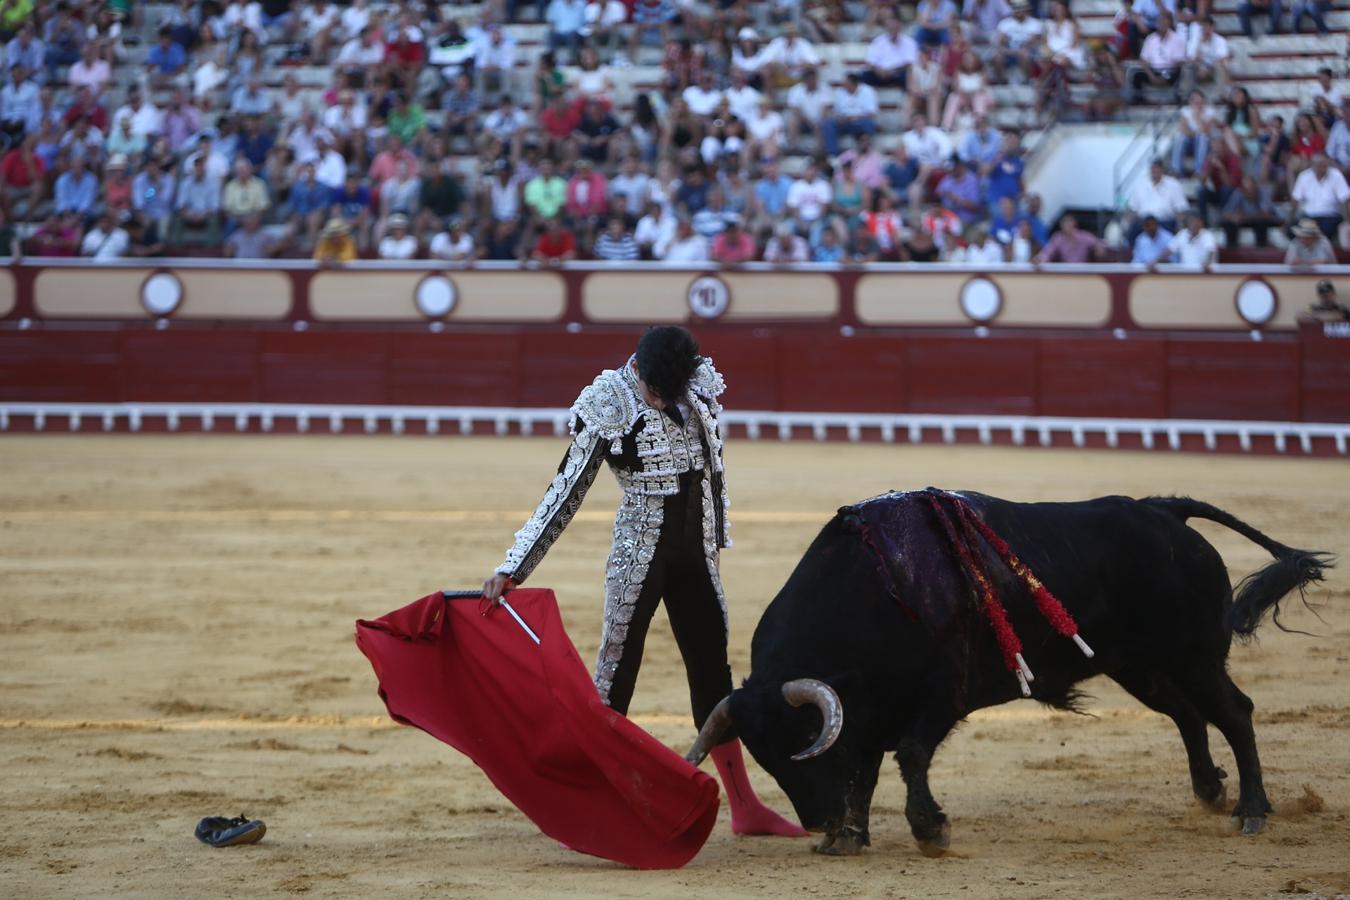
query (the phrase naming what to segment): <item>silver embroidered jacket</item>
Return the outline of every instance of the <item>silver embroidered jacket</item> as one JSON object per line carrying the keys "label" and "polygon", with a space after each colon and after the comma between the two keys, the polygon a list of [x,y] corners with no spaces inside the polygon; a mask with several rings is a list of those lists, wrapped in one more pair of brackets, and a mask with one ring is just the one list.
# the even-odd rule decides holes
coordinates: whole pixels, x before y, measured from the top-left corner
{"label": "silver embroidered jacket", "polygon": [[630,365],[602,372],[580,395],[572,407],[571,429],[574,439],[536,511],[515,536],[515,542],[496,571],[510,576],[518,585],[528,577],[573,518],[595,478],[602,461],[608,461],[626,496],[669,496],[680,492],[679,476],[688,471],[703,470],[712,489],[715,543],[706,548],[711,556],[730,544],[725,511],[729,505],[724,479],[721,438],[718,431],[719,397],[726,387],[723,379],[706,356],[691,380],[683,402],[690,412],[681,425],[644,402]]}

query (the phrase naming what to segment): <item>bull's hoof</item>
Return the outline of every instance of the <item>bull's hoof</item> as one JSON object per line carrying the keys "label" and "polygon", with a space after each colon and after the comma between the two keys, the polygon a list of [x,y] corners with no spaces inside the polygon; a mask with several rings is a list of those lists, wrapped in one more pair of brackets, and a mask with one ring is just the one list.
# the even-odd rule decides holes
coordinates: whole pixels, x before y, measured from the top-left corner
{"label": "bull's hoof", "polygon": [[942,857],[946,854],[950,846],[950,839],[951,829],[950,822],[944,821],[936,835],[925,839],[916,838],[917,847],[923,855],[932,858]]}
{"label": "bull's hoof", "polygon": [[1228,807],[1226,785],[1219,783],[1211,788],[1196,789],[1195,794],[1202,804],[1213,812],[1226,812]]}
{"label": "bull's hoof", "polygon": [[1262,833],[1266,826],[1266,818],[1263,816],[1250,816],[1241,818],[1241,833],[1245,835],[1252,835]]}
{"label": "bull's hoof", "polygon": [[818,854],[834,856],[855,856],[861,854],[865,843],[864,839],[857,835],[844,833],[837,835],[827,835],[815,849]]}

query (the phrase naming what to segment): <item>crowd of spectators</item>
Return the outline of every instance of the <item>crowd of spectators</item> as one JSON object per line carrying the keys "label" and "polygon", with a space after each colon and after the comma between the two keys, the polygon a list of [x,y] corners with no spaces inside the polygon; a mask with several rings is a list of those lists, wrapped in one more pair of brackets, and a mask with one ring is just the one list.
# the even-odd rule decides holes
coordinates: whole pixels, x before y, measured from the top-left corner
{"label": "crowd of spectators", "polygon": [[[1218,247],[1208,228],[1222,226],[1230,244],[1245,227],[1264,245],[1271,230],[1286,224],[1336,240],[1350,194],[1340,168],[1350,166],[1350,109],[1326,72],[1295,123],[1262,117],[1241,87],[1227,88],[1229,49],[1201,0],[1124,0],[1111,39],[1088,45],[1067,3],[1056,0],[920,0],[913,8],[866,0],[866,64],[852,72],[823,65],[822,45],[836,40],[847,17],[841,2],[727,0],[709,6],[689,0],[502,0],[461,21],[437,3],[302,0],[180,0],[164,15],[127,2],[25,2],[0,8],[6,75],[0,94],[0,241],[31,254],[112,258],[188,251],[248,258],[303,256],[336,263],[361,257],[559,261],[583,258],[685,262],[1090,261],[1114,251],[1067,215],[1052,230],[1025,185],[1022,135],[998,127],[994,83],[1034,84],[1041,114],[1063,113],[1075,82],[1094,86],[1083,115],[1110,117],[1123,103],[1193,85],[1169,159],[1157,163],[1130,203],[1124,255],[1142,262],[1212,260]],[[508,24],[532,18],[544,22],[548,50],[526,77]],[[645,57],[660,58],[661,82],[621,103],[615,74]],[[899,135],[878,136],[883,94],[907,125]],[[322,89],[299,81],[317,66],[328,82]],[[128,46],[140,35],[150,42],[132,66]],[[1189,198],[1168,169],[1200,185]],[[14,223],[30,223],[21,248]],[[1295,218],[1275,211],[1287,199]]]}

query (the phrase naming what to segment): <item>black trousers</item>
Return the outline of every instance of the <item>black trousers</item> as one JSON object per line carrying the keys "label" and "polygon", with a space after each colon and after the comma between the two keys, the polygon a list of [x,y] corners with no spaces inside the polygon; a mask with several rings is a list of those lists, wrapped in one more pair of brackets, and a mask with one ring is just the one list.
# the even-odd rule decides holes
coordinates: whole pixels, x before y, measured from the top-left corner
{"label": "black trousers", "polygon": [[727,628],[717,590],[708,569],[703,540],[703,472],[688,472],[680,477],[681,492],[665,499],[663,522],[658,542],[631,619],[609,695],[609,707],[626,715],[635,686],[650,622],[662,598],[686,671],[695,726],[700,728],[716,704],[733,689],[727,654]]}

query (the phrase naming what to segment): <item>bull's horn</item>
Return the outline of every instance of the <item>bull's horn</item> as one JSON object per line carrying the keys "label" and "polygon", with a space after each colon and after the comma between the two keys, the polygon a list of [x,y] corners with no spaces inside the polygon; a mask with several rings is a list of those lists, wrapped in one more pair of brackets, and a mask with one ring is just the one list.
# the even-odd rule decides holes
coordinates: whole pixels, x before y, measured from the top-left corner
{"label": "bull's horn", "polygon": [[843,712],[841,702],[837,694],[827,683],[814,679],[797,679],[783,683],[782,692],[787,702],[796,708],[808,704],[816,706],[822,714],[823,724],[819,737],[810,747],[792,757],[792,761],[800,761],[816,757],[830,748],[838,738],[843,726]]}
{"label": "bull's horn", "polygon": [[717,704],[709,715],[685,758],[690,763],[697,766],[706,758],[712,748],[723,742],[733,724],[730,708],[730,694]]}

